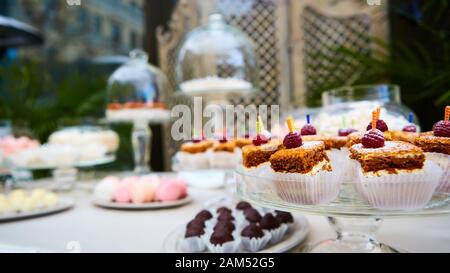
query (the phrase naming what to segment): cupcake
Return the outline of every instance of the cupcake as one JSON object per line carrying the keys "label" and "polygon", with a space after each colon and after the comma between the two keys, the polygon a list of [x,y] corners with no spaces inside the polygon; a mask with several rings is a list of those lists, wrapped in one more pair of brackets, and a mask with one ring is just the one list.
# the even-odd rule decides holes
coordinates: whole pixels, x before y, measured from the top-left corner
{"label": "cupcake", "polygon": [[425,162],[425,156],[422,150],[418,147],[406,142],[396,141],[385,141],[383,133],[376,128],[376,121],[378,117],[377,111],[373,111],[373,128],[366,133],[362,139],[362,143],[353,145],[350,149],[350,158],[357,161],[357,169],[359,180],[356,185],[357,191],[361,198],[376,208],[387,209],[414,209],[424,207],[430,200],[438,184],[439,177],[442,173],[438,167],[431,162]]}
{"label": "cupcake", "polygon": [[250,175],[256,175],[262,170],[262,166],[269,161],[271,155],[277,151],[281,147],[281,142],[277,140],[271,140],[270,134],[265,134],[262,121],[259,116],[256,126],[257,133],[251,144],[246,146],[242,148],[242,163],[244,168],[244,172]]}
{"label": "cupcake", "polygon": [[421,134],[421,135],[415,138],[415,145],[420,146],[425,153],[427,159],[431,160],[437,164],[443,170],[443,174],[440,180],[438,187],[436,191],[441,192],[450,192],[450,119],[450,106],[447,106],[445,110],[445,115],[444,120],[437,122],[433,127],[433,131],[428,133]]}
{"label": "cupcake", "polygon": [[294,223],[294,219],[291,213],[287,212],[279,211],[275,211],[275,217],[281,224],[285,224],[290,225]]}
{"label": "cupcake", "polygon": [[217,218],[218,221],[233,221],[235,220],[234,216],[230,213],[220,213]]}
{"label": "cupcake", "polygon": [[243,137],[239,137],[235,139],[235,143],[236,147],[240,148],[241,149],[245,146],[250,145],[254,142],[253,141],[249,134],[247,132]]}
{"label": "cupcake", "polygon": [[275,244],[281,241],[283,238],[288,228],[288,226],[286,225],[282,225],[271,213],[267,213],[261,219],[259,224],[262,229],[267,231],[270,232],[271,236],[270,242],[271,244]]}
{"label": "cupcake", "polygon": [[[376,122],[375,127],[378,130],[383,133],[384,139],[388,141],[392,140],[391,132],[390,132],[388,127],[385,121],[378,119]],[[362,138],[364,137],[365,133],[361,132],[355,132],[348,135],[348,140],[346,146],[349,147],[354,146],[352,145],[358,144],[362,142]],[[378,117],[379,118],[381,109],[378,107],[375,111]],[[372,128],[372,124],[370,123],[367,127],[367,131],[371,130]]]}
{"label": "cupcake", "polygon": [[258,211],[258,210],[255,209],[251,207],[244,210],[244,214],[245,220],[246,220],[251,223],[258,223],[261,219],[262,217]]}
{"label": "cupcake", "polygon": [[417,127],[413,122],[413,115],[411,112],[409,115],[409,124],[405,126],[402,130],[403,131],[391,131],[391,134],[392,140],[408,142],[413,144],[415,143],[415,139],[420,135],[417,131]]}
{"label": "cupcake", "polygon": [[[300,133],[302,136],[306,136],[317,135],[317,133],[316,129],[311,123],[310,115],[308,113],[306,116],[307,124],[302,127]],[[292,123],[293,125],[293,122]]]}
{"label": "cupcake", "polygon": [[207,169],[209,166],[209,158],[207,152],[213,146],[213,142],[202,138],[193,138],[192,142],[183,143],[180,150],[176,156],[179,162],[179,166],[181,170],[190,170]]}
{"label": "cupcake", "polygon": [[199,212],[195,217],[195,219],[198,219],[203,221],[207,221],[212,219],[213,217],[212,213],[209,211],[207,210],[203,210]]}
{"label": "cupcake", "polygon": [[263,230],[259,225],[254,223],[251,223],[243,229],[241,233],[241,239],[243,248],[248,251],[253,252],[257,252],[261,250],[265,247],[267,246],[271,239],[271,233],[268,231],[263,231]]}
{"label": "cupcake", "polygon": [[238,165],[240,157],[238,149],[236,147],[235,142],[227,139],[224,135],[218,142],[217,140],[209,153],[209,163],[212,168],[223,169],[230,169],[234,168]]}
{"label": "cupcake", "polygon": [[237,203],[236,208],[236,210],[244,211],[245,209],[250,208],[252,207],[250,203],[244,201],[240,201],[242,202]]}
{"label": "cupcake", "polygon": [[205,235],[205,225],[203,221],[199,219],[194,219],[188,223],[186,227],[185,234],[181,241],[181,247],[184,251],[193,252],[201,252],[205,250],[206,246],[203,239]]}
{"label": "cupcake", "polygon": [[344,146],[346,146],[348,140],[348,136],[333,136],[311,135],[306,136],[302,136],[302,140],[306,142],[311,141],[323,141],[327,155],[330,160],[331,165],[334,169],[338,169],[343,170],[341,174],[346,177],[336,178],[345,181],[352,181],[353,177],[348,169],[348,148]]}
{"label": "cupcake", "polygon": [[221,214],[232,214],[232,210],[230,208],[226,207],[220,207],[216,209],[216,213],[220,215]]}
{"label": "cupcake", "polygon": [[230,233],[231,233],[236,230],[236,228],[235,224],[231,221],[225,220],[221,220],[219,219],[217,223],[215,225],[213,229],[213,232],[224,230]]}
{"label": "cupcake", "polygon": [[306,205],[327,203],[336,198],[339,191],[340,180],[335,177],[340,175],[338,171],[333,172],[326,152],[324,143],[321,141],[311,141],[303,143],[302,138],[299,134],[293,131],[292,120],[288,119],[288,126],[291,130],[284,139],[283,144],[284,149],[280,149],[270,157],[270,162],[271,172],[270,177],[274,182],[276,191],[279,197],[285,201],[293,203]]}
{"label": "cupcake", "polygon": [[206,243],[208,250],[213,253],[235,253],[239,250],[240,246],[240,242],[239,238],[235,237],[232,233],[225,229],[220,229],[218,230],[213,232],[210,237],[208,241]]}

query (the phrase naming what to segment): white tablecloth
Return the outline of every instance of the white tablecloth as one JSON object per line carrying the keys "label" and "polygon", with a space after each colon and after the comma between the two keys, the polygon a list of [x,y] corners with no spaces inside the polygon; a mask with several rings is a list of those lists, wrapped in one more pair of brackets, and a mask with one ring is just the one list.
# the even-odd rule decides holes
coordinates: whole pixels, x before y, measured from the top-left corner
{"label": "white tablecloth", "polygon": [[[224,191],[190,189],[190,193],[194,200],[191,204],[178,208],[164,210],[144,211],[120,211],[103,209],[95,206],[91,203],[90,193],[86,190],[77,190],[69,195],[76,199],[76,206],[72,209],[62,213],[44,217],[0,224],[0,251],[2,246],[26,248],[34,250],[57,252],[65,252],[72,247],[80,247],[82,252],[163,252],[163,243],[169,233],[189,220],[201,209],[203,204],[210,199],[224,194]],[[450,215],[440,217],[432,217],[386,220],[383,224],[378,234],[378,239],[394,247],[411,252],[450,252]],[[306,243],[314,243],[334,237],[334,233],[323,216],[307,216],[310,223],[311,231]]]}

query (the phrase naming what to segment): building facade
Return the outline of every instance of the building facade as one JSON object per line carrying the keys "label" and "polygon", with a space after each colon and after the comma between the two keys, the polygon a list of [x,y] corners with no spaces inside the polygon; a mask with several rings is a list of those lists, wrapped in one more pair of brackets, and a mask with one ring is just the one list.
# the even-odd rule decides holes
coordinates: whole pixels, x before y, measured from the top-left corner
{"label": "building facade", "polygon": [[0,12],[34,26],[42,31],[46,40],[44,47],[39,49],[29,50],[21,54],[32,54],[39,58],[46,57],[68,62],[81,58],[91,58],[103,55],[112,55],[127,54],[132,48],[139,48],[143,46],[144,28],[144,14],[143,10],[144,0],[22,0],[2,0],[3,3]]}

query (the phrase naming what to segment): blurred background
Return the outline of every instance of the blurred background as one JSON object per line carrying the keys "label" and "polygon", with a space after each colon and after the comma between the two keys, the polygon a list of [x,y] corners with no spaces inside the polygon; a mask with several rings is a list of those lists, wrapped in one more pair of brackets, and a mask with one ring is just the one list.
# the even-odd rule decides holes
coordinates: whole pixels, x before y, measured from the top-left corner
{"label": "blurred background", "polygon": [[[169,98],[176,89],[174,73],[174,57],[187,31],[206,22],[208,14],[215,10],[222,13],[228,23],[240,29],[250,37],[259,61],[261,94],[244,103],[280,104],[284,111],[321,107],[321,95],[324,91],[348,85],[392,83],[400,86],[403,104],[410,107],[418,116],[423,131],[429,130],[436,121],[442,119],[443,108],[450,103],[450,1],[400,0],[388,1],[328,0],[211,0],[207,1],[167,0],[86,0],[74,1],[52,0],[1,0],[0,15],[18,20],[35,28],[42,36],[43,42],[27,45],[0,47],[0,120],[11,120],[14,129],[44,142],[53,131],[67,125],[94,122],[105,114],[107,79],[114,70],[125,62],[130,51],[142,47],[149,55],[149,62],[161,68],[168,78],[169,86],[164,95]],[[131,169],[133,165],[130,137],[131,125],[113,125],[122,140],[115,163],[106,167],[113,169]],[[154,125],[153,130],[152,166],[154,170],[168,169],[170,155],[166,153],[161,135],[162,126]],[[8,29],[0,30],[0,38],[9,36]]]}

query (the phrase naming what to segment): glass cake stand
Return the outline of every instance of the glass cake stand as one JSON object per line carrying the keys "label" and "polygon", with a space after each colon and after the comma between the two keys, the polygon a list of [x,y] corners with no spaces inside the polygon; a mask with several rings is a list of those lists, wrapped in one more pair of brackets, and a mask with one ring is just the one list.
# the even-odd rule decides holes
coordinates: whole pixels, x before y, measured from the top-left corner
{"label": "glass cake stand", "polygon": [[324,241],[312,246],[309,246],[301,250],[306,252],[321,253],[350,252],[355,253],[393,253],[402,252],[378,241],[375,236],[384,219],[399,218],[404,218],[450,214],[450,194],[446,193],[435,193],[431,201],[423,209],[409,210],[383,210],[375,208],[367,204],[359,198],[356,191],[353,183],[342,183],[338,197],[332,203],[317,205],[305,205],[297,204],[285,201],[279,197],[273,184],[273,182],[266,178],[247,174],[240,167],[236,171],[237,194],[243,199],[263,207],[268,207],[285,211],[299,212],[307,214],[318,215],[327,217],[329,223],[335,231],[337,235],[337,239]]}
{"label": "glass cake stand", "polygon": [[144,119],[132,119],[134,118],[118,120],[104,119],[103,118],[102,122],[110,124],[132,124],[131,140],[132,144],[134,161],[135,164],[134,173],[139,174],[146,174],[151,172],[150,166],[151,144],[153,134],[150,125],[163,125],[167,124],[170,120],[170,115],[169,111],[166,117],[148,117]]}

